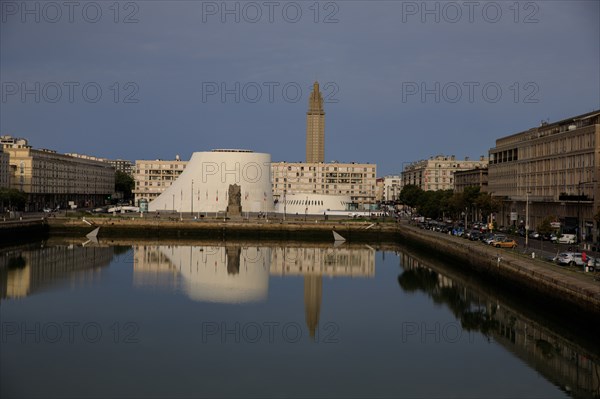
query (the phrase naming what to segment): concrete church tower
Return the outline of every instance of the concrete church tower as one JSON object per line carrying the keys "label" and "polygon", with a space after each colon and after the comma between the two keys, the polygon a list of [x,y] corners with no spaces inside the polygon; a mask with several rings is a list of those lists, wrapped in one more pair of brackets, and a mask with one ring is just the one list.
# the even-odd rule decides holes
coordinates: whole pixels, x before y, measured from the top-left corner
{"label": "concrete church tower", "polygon": [[324,162],[324,143],[325,113],[323,107],[323,99],[319,89],[319,82],[314,82],[312,91],[309,100],[309,108],[307,114],[306,141],[306,163],[313,163]]}

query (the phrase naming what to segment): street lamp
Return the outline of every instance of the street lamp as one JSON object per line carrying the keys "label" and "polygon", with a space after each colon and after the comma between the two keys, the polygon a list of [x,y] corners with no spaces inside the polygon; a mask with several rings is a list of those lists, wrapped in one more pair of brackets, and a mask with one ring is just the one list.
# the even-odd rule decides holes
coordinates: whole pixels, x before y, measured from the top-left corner
{"label": "street lamp", "polygon": [[[286,218],[287,204],[287,199],[286,194],[287,196],[287,188],[288,187],[284,186],[284,212],[283,219],[285,222]],[[283,183],[286,184],[288,183]]]}
{"label": "street lamp", "polygon": [[305,219],[304,219],[306,223],[307,218],[308,206],[308,196],[306,197],[305,210]]}
{"label": "street lamp", "polygon": [[526,249],[528,247],[529,231],[529,196],[530,192],[526,192],[526,207],[525,226],[525,245]]}

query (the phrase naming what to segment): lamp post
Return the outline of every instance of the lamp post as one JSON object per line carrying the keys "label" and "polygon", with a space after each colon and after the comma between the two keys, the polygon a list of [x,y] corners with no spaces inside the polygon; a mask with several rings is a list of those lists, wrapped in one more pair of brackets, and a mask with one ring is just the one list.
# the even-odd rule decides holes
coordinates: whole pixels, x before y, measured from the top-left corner
{"label": "lamp post", "polygon": [[[286,220],[287,202],[287,196],[286,198],[287,192],[287,187],[284,186],[284,213],[283,218],[284,222]],[[285,182],[284,184],[286,184]]]}
{"label": "lamp post", "polygon": [[305,217],[304,221],[306,222],[307,220],[308,204],[308,196],[306,197],[305,208]]}
{"label": "lamp post", "polygon": [[190,192],[191,198],[191,218],[193,218],[193,198],[194,200],[193,191],[193,178],[191,181],[191,194]]}
{"label": "lamp post", "polygon": [[525,226],[525,247],[528,248],[529,230],[529,192],[526,192],[526,207]]}

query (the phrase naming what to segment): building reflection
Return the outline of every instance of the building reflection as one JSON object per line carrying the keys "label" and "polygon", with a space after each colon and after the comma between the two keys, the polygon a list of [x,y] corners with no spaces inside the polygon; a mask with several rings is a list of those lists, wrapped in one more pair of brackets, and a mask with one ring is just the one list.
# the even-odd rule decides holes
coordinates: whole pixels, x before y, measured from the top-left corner
{"label": "building reflection", "polygon": [[279,276],[304,276],[304,291],[305,319],[310,337],[314,340],[319,321],[322,299],[322,282],[323,276],[334,277],[373,277],[375,273],[375,249],[365,246],[354,247],[345,245],[337,247],[293,247],[277,248],[273,249],[271,274]]}
{"label": "building reflection", "polygon": [[269,275],[284,277],[304,277],[304,298],[306,322],[310,336],[314,338],[319,321],[322,297],[322,276],[335,277],[373,277],[375,273],[375,249],[366,246],[354,247],[349,246],[335,247],[326,246],[316,247],[269,247],[245,246],[228,243],[221,246],[134,245],[134,285],[140,287],[148,286],[170,288],[181,288],[191,300],[227,303],[239,303],[265,300],[267,296]]}
{"label": "building reflection", "polygon": [[446,305],[460,322],[465,331],[477,331],[500,344],[550,381],[575,397],[590,398],[600,398],[600,370],[598,357],[591,351],[584,348],[544,326],[496,298],[461,280],[460,276],[456,274],[452,277],[437,265],[433,265],[407,253],[401,252],[401,265],[403,271],[398,278],[399,285],[407,292],[426,292],[435,303]]}
{"label": "building reflection", "polygon": [[109,265],[114,255],[114,247],[84,247],[72,245],[66,245],[45,247],[36,245],[3,251],[0,255],[0,298],[4,299],[25,297],[50,287],[61,282],[67,281],[76,282],[87,281],[95,277],[99,269]]}
{"label": "building reflection", "polygon": [[236,303],[260,301],[267,297],[271,250],[265,247],[249,247],[230,244],[223,246],[155,246],[134,245],[134,286],[180,287],[190,299],[197,301]]}

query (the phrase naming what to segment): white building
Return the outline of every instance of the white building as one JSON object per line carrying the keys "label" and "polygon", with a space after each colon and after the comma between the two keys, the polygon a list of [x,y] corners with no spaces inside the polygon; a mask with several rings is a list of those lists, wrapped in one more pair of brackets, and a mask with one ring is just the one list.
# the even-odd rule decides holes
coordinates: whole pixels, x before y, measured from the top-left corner
{"label": "white building", "polygon": [[334,214],[351,209],[351,196],[312,194],[287,194],[278,200],[274,212],[291,215],[313,215]]}
{"label": "white building", "polygon": [[370,204],[375,203],[376,193],[376,165],[361,163],[341,163],[337,162],[325,163],[298,163],[276,162],[271,165],[273,178],[273,195],[280,200],[286,195],[299,194],[312,194],[342,196],[349,196],[354,204]]}
{"label": "white building", "polygon": [[229,203],[228,193],[230,185],[236,184],[240,186],[242,212],[273,212],[273,197],[271,189],[271,155],[264,153],[257,153],[247,150],[214,150],[210,152],[194,152],[185,169],[173,184],[149,204],[149,211],[205,212],[225,212]]}
{"label": "white building", "polygon": [[398,200],[400,193],[402,189],[402,180],[401,176],[397,175],[392,175],[388,176],[385,176],[383,180],[383,201],[393,201]]}

